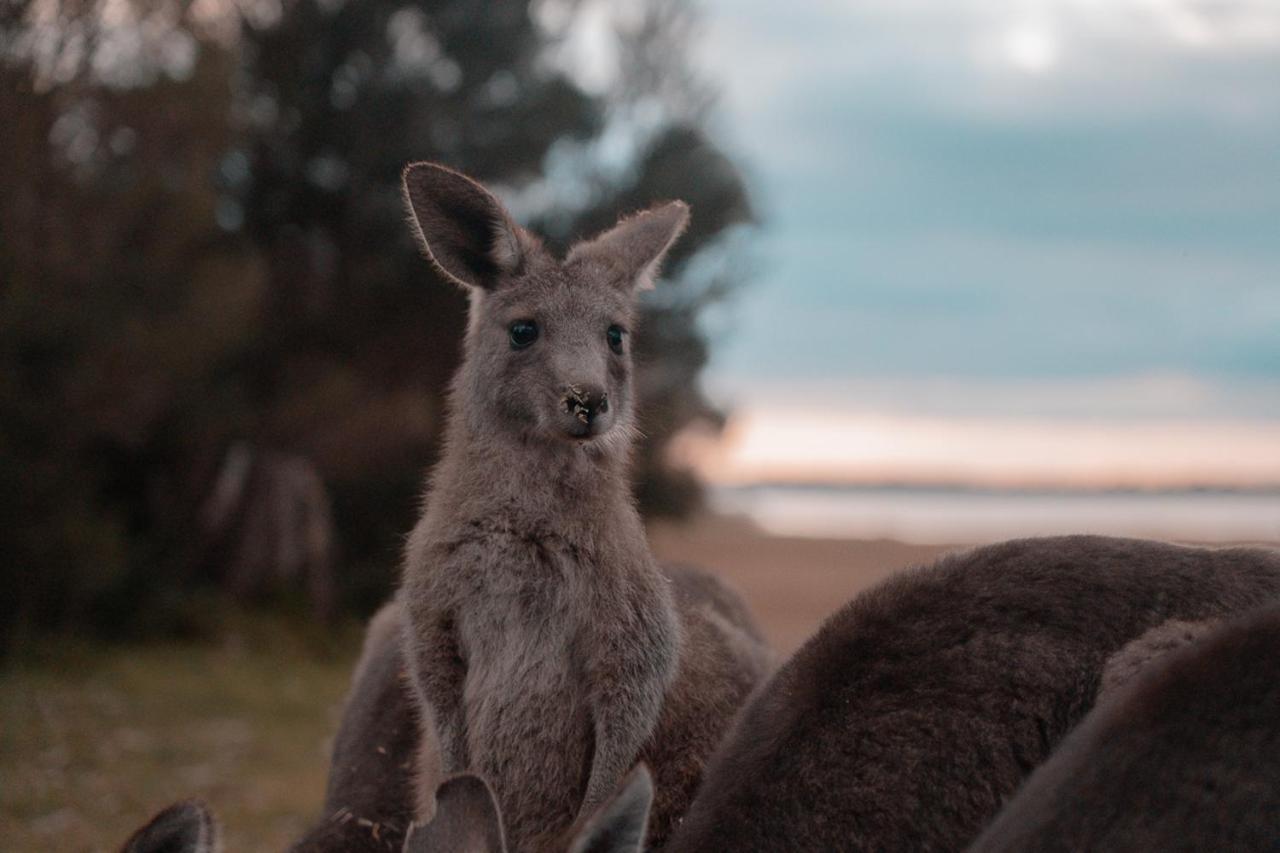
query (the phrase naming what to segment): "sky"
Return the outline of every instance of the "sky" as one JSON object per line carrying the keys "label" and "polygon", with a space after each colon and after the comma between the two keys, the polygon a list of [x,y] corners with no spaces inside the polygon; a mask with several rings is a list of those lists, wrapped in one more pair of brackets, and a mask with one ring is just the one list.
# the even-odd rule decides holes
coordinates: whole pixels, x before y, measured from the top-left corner
{"label": "sky", "polygon": [[1048,2],[764,0],[706,0],[695,49],[700,70],[722,93],[711,120],[718,140],[742,163],[757,194],[764,223],[749,239],[751,281],[709,325],[716,341],[707,387],[734,415],[719,454],[702,467],[715,480],[736,480],[812,465],[813,446],[897,448],[887,457],[853,453],[840,478],[944,477],[1167,485],[1183,482],[1280,483],[1280,4],[1270,0],[1052,0]]}

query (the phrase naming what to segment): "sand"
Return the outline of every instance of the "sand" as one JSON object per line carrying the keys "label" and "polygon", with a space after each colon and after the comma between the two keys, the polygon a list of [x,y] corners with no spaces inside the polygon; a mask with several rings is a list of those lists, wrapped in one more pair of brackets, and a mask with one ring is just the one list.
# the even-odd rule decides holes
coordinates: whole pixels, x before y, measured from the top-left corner
{"label": "sand", "polygon": [[846,540],[779,537],[765,534],[743,519],[703,516],[683,524],[660,522],[651,525],[649,532],[652,548],[660,560],[689,563],[713,570],[741,592],[777,650],[787,655],[809,637],[826,617],[863,590],[906,567],[926,562],[956,546],[906,544],[890,540]]}

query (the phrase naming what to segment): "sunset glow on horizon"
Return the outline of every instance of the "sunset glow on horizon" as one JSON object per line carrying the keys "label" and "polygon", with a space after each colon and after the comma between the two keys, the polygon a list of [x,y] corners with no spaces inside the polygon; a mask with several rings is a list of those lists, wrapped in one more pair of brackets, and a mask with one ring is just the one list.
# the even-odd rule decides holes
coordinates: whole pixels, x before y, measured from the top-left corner
{"label": "sunset glow on horizon", "polygon": [[1000,487],[1179,489],[1195,487],[1250,488],[1280,487],[1280,426],[1271,421],[1162,421],[1142,420],[1078,421],[828,412],[812,409],[755,409],[733,416],[720,436],[687,435],[676,450],[681,460],[714,485],[744,485],[765,483],[865,484],[870,483],[936,484]]}

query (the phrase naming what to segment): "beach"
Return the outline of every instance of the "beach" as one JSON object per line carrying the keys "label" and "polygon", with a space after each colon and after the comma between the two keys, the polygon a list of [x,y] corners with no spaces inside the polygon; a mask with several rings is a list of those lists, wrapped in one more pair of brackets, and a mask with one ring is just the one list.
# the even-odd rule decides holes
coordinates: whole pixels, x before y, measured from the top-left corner
{"label": "beach", "polygon": [[886,539],[856,540],[767,535],[746,519],[707,515],[683,524],[660,522],[650,526],[650,541],[655,554],[662,561],[693,564],[713,571],[741,592],[771,643],[784,655],[794,650],[819,626],[823,619],[859,593],[904,568],[928,561],[957,546],[928,544],[909,544]]}

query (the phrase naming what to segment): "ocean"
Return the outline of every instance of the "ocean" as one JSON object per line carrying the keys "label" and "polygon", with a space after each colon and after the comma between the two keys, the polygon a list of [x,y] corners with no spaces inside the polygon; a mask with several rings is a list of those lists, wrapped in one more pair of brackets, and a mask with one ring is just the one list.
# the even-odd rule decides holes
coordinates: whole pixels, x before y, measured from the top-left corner
{"label": "ocean", "polygon": [[911,543],[976,543],[1022,536],[1085,533],[1146,537],[1197,542],[1280,542],[1280,491],[1049,491],[940,487],[872,486],[756,485],[712,488],[710,498],[713,510],[745,516],[768,532],[778,535],[831,538],[868,539],[886,538]]}

